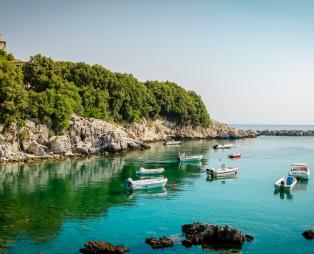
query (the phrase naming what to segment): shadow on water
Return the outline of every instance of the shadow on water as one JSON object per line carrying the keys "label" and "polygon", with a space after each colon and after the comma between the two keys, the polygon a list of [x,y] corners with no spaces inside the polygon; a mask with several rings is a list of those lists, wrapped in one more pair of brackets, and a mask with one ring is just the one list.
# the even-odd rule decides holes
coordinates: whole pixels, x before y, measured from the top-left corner
{"label": "shadow on water", "polygon": [[[182,190],[181,184],[193,184],[193,179],[199,176],[202,164],[187,164],[181,165],[174,159],[180,147],[166,150],[157,144],[152,146],[150,150],[140,152],[136,151],[129,154],[103,158],[93,157],[81,160],[68,160],[60,162],[40,162],[29,164],[9,164],[0,166],[0,242],[2,247],[9,244],[11,239],[23,235],[38,243],[46,242],[56,237],[64,222],[69,219],[86,219],[106,215],[112,206],[133,206],[137,198],[168,198],[169,195]],[[160,164],[167,170],[164,176],[168,178],[167,188],[142,192],[129,193],[124,186],[125,180],[130,177],[138,179],[135,172],[144,160],[148,168]],[[191,154],[202,154],[208,150],[207,142],[205,145],[192,150],[188,146],[184,148]],[[136,157],[143,156],[153,159],[153,165],[148,158],[137,162]]]}

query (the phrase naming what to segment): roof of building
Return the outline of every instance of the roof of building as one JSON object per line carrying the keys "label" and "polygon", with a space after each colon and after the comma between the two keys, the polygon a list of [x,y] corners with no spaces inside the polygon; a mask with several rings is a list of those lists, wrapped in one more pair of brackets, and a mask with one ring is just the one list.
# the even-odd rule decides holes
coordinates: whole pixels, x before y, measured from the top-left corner
{"label": "roof of building", "polygon": [[1,33],[0,34],[0,42],[6,42],[3,37]]}

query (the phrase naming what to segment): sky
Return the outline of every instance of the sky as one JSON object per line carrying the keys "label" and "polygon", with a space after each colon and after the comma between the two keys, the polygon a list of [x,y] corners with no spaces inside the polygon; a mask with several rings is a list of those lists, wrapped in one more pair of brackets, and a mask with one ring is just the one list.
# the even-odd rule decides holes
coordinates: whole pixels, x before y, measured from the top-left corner
{"label": "sky", "polygon": [[53,59],[100,64],[115,72],[131,73],[141,81],[151,80],[172,81],[187,89],[196,91],[202,98],[211,117],[217,120],[233,124],[314,124],[314,1],[262,0],[172,1],[162,0],[156,1],[84,0],[36,0],[0,0],[0,31],[7,42],[7,50],[14,53],[17,58],[28,60],[30,56],[40,53]]}

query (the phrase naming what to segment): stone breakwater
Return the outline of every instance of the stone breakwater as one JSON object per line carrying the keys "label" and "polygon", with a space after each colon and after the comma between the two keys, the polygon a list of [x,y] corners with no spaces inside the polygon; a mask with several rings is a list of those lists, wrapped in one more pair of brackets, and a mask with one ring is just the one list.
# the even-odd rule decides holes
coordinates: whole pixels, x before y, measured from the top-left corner
{"label": "stone breakwater", "polygon": [[125,126],[121,126],[97,119],[89,118],[85,118],[73,115],[71,119],[69,127],[63,135],[56,136],[47,126],[39,123],[36,119],[26,121],[24,126],[20,127],[13,123],[7,126],[0,126],[0,162],[25,162],[40,159],[57,159],[65,157],[71,157],[98,154],[105,154],[111,152],[117,152],[126,150],[143,149],[147,149],[150,147],[144,142],[149,142],[165,140],[174,138],[183,139],[202,139],[217,138],[232,139],[239,138],[256,137],[257,133],[253,131],[239,131],[225,124],[214,121],[210,127],[206,128],[194,128],[190,126],[179,127],[170,122],[160,120],[152,121],[142,121],[142,123],[133,123]]}
{"label": "stone breakwater", "polygon": [[256,131],[257,135],[274,136],[314,136],[314,130],[264,130],[260,131]]}

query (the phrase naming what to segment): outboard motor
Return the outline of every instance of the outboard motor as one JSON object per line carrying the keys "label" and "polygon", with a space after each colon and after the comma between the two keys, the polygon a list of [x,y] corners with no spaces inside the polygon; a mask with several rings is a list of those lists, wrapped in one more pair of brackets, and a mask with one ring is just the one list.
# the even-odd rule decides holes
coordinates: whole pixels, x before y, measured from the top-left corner
{"label": "outboard motor", "polygon": [[133,180],[132,178],[128,178],[126,183],[129,188],[133,187],[132,186]]}
{"label": "outboard motor", "polygon": [[214,177],[214,170],[215,172],[214,168],[210,168],[206,169],[206,172],[209,178],[210,177],[212,180]]}
{"label": "outboard motor", "polygon": [[286,182],[282,181],[280,183],[280,189],[283,190],[284,188],[285,183]]}

